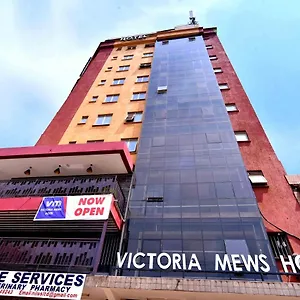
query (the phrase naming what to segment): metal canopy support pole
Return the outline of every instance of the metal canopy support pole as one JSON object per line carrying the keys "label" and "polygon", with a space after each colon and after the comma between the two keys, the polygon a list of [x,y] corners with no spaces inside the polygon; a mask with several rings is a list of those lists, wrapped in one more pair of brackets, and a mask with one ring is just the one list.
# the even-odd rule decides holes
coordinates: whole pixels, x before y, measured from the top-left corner
{"label": "metal canopy support pole", "polygon": [[108,220],[107,219],[104,223],[100,238],[98,246],[96,252],[95,256],[95,260],[93,270],[91,274],[94,275],[97,273],[98,267],[100,263],[101,258],[104,245],[105,238],[108,224]]}

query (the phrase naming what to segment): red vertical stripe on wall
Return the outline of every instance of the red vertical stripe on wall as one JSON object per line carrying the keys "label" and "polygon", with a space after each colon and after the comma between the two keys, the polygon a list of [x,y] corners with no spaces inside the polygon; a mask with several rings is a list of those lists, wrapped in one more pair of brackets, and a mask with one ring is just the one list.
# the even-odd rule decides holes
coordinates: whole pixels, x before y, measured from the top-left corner
{"label": "red vertical stripe on wall", "polygon": [[39,139],[35,145],[53,145],[58,144],[84,99],[103,66],[111,52],[113,48],[112,44],[105,47],[98,47],[99,51],[95,54],[89,65],[87,69],[75,86],[62,106]]}

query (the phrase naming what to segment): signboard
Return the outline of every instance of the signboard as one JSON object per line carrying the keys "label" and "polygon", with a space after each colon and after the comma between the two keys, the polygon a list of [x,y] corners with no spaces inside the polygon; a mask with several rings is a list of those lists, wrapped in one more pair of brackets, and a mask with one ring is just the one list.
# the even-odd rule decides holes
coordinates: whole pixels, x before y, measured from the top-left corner
{"label": "signboard", "polygon": [[70,299],[77,300],[81,299],[81,295],[83,290],[86,275],[82,274],[60,273],[27,272],[7,271],[0,271],[0,295],[3,296],[26,297],[66,299]]}
{"label": "signboard", "polygon": [[34,220],[37,221],[72,220],[107,220],[109,216],[111,206],[113,199],[112,193],[107,195],[98,195],[76,196],[54,197],[44,197],[41,202],[40,206],[35,216]]}
{"label": "signboard", "polygon": [[127,41],[134,40],[143,39],[147,38],[147,35],[143,34],[145,35],[141,35],[129,36],[120,38],[121,41]]}
{"label": "signboard", "polygon": [[[147,253],[139,252],[134,254],[126,252],[122,256],[118,251],[117,256],[117,268],[140,269],[154,269],[154,264],[164,270],[171,268],[173,270],[189,270],[202,271],[201,261],[200,261],[195,253],[189,253],[188,256],[184,253]],[[267,261],[267,257],[265,254],[253,255],[254,256],[248,255],[234,254],[230,255],[226,254],[223,255],[215,254],[215,271],[254,272],[261,272],[268,273],[271,269]],[[300,255],[286,257],[280,256],[280,260],[285,273],[290,273],[300,274]],[[147,265],[143,263],[147,261]]]}

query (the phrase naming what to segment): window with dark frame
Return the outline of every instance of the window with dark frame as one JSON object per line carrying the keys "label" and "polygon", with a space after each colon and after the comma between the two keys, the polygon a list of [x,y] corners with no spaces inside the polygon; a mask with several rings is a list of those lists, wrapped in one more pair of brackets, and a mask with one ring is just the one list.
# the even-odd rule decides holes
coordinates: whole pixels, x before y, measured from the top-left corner
{"label": "window with dark frame", "polygon": [[136,48],[136,46],[129,46],[128,45],[127,50],[135,50]]}
{"label": "window with dark frame", "polygon": [[112,85],[123,85],[125,81],[125,78],[116,78],[118,79],[114,79]]}
{"label": "window with dark frame", "polygon": [[227,112],[237,112],[238,110],[236,104],[232,103],[227,103],[229,104],[225,104]]}
{"label": "window with dark frame", "polygon": [[133,93],[131,100],[134,101],[141,100],[145,100],[146,98],[146,92],[137,92]]}
{"label": "window with dark frame", "polygon": [[118,70],[119,72],[122,71],[128,71],[130,66],[129,65],[125,65],[123,66],[119,66]]}
{"label": "window with dark frame", "polygon": [[111,95],[107,95],[104,101],[104,103],[113,103],[118,101],[119,95],[120,94],[115,94]]}
{"label": "window with dark frame", "polygon": [[87,143],[91,143],[104,142],[104,140],[87,140]]}
{"label": "window with dark frame", "polygon": [[234,132],[237,142],[247,142],[251,141],[249,139],[249,137],[246,131],[234,131]]}
{"label": "window with dark frame", "polygon": [[262,171],[260,170],[254,170],[252,171],[248,171],[248,176],[251,183],[253,187],[258,186],[256,187],[263,186],[267,186],[267,180],[264,175]]}
{"label": "window with dark frame", "polygon": [[97,85],[104,85],[106,82],[106,80],[101,80],[99,84]]}
{"label": "window with dark frame", "polygon": [[88,116],[82,116],[81,120],[79,120],[81,121],[77,123],[80,125],[86,124],[86,123],[88,119]]}
{"label": "window with dark frame", "polygon": [[136,138],[133,138],[129,139],[122,139],[122,141],[126,142],[128,148],[130,152],[135,152],[137,147],[138,139]]}
{"label": "window with dark frame", "polygon": [[133,59],[134,55],[124,55],[123,59],[121,60],[129,60]]}
{"label": "window with dark frame", "polygon": [[127,115],[126,120],[125,118],[126,123],[134,123],[141,122],[142,120],[143,113],[141,112],[129,112]]}
{"label": "window with dark frame", "polygon": [[76,144],[78,142],[76,141],[69,141],[69,144]]}
{"label": "window with dark frame", "polygon": [[104,115],[98,115],[98,116],[93,126],[99,126],[110,125],[110,123],[112,118],[112,114],[106,114]]}
{"label": "window with dark frame", "polygon": [[155,197],[147,197],[147,202],[163,202],[163,197],[157,197],[153,196]]}
{"label": "window with dark frame", "polygon": [[215,74],[219,73],[223,73],[222,69],[220,68],[213,68]]}
{"label": "window with dark frame", "polygon": [[153,43],[151,44],[145,44],[145,48],[151,48],[155,46],[155,44]]}
{"label": "window with dark frame", "polygon": [[162,41],[162,45],[166,45],[170,43],[169,42],[167,39],[166,41]]}
{"label": "window with dark frame", "polygon": [[220,82],[219,87],[221,91],[224,90],[228,90],[229,88],[228,84],[226,83],[221,83]]}
{"label": "window with dark frame", "polygon": [[88,102],[96,102],[98,100],[98,96],[93,96],[91,100]]}
{"label": "window with dark frame", "polygon": [[153,57],[153,52],[148,52],[150,53],[143,53],[143,58],[149,57]]}
{"label": "window with dark frame", "polygon": [[150,82],[149,81],[149,75],[144,75],[146,76],[137,76],[136,83]]}
{"label": "window with dark frame", "polygon": [[140,65],[140,69],[147,68],[151,68],[151,63],[141,63]]}
{"label": "window with dark frame", "polygon": [[287,258],[288,256],[293,254],[293,252],[287,237],[287,234],[283,232],[269,232],[268,235],[269,240],[275,259],[279,259],[281,254],[284,258]]}

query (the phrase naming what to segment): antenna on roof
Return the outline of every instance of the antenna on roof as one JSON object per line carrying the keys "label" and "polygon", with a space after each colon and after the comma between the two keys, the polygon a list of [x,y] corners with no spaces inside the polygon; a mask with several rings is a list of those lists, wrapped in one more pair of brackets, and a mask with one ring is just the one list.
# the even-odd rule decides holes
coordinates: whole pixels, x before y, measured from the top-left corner
{"label": "antenna on roof", "polygon": [[190,20],[189,25],[198,25],[198,21],[197,23],[196,19],[193,15],[193,11],[191,9],[189,12],[189,18]]}

